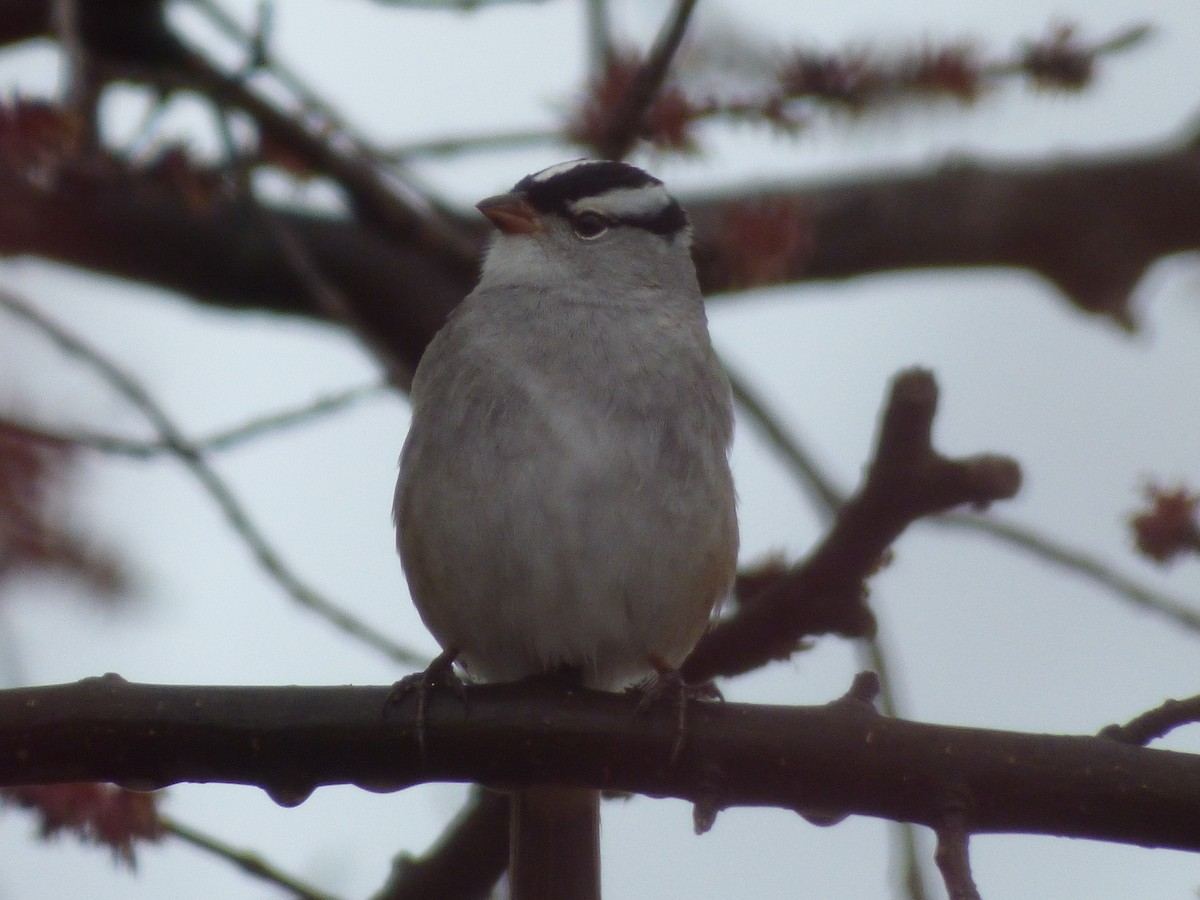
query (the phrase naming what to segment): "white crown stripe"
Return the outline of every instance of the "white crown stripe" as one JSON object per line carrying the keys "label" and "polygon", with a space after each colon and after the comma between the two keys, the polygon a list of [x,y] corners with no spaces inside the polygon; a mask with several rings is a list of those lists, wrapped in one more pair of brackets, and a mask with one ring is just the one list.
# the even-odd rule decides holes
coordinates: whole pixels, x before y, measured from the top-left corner
{"label": "white crown stripe", "polygon": [[557,176],[563,174],[581,166],[596,164],[596,160],[585,158],[580,158],[553,165],[530,176],[532,181],[536,183],[544,183]]}
{"label": "white crown stripe", "polygon": [[590,211],[602,214],[615,220],[649,218],[656,216],[668,207],[672,201],[669,194],[662,184],[649,184],[640,187],[632,188],[614,188],[597,195],[581,198],[570,205],[572,211],[576,213]]}

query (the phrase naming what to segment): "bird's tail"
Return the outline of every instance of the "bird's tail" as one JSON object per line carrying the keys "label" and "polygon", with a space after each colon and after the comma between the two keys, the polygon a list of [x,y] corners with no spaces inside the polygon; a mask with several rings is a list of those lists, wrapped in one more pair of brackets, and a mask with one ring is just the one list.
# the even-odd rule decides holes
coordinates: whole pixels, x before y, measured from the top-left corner
{"label": "bird's tail", "polygon": [[514,791],[511,803],[510,861],[509,874],[511,900],[600,900],[599,807],[599,791],[555,786],[535,786]]}

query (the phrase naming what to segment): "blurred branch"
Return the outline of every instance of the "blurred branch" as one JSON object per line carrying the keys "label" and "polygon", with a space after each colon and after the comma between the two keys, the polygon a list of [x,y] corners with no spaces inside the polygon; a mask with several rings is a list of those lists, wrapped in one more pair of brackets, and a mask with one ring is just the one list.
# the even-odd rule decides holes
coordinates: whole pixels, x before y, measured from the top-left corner
{"label": "blurred branch", "polygon": [[738,407],[762,432],[765,439],[782,457],[795,476],[797,482],[825,520],[830,520],[845,502],[846,496],[820,467],[815,458],[799,440],[789,432],[779,415],[772,411],[750,382],[730,366],[727,361],[722,360],[722,365],[730,382],[733,398]]}
{"label": "blurred branch", "polygon": [[1138,23],[1124,27],[1106,38],[1088,43],[1079,39],[1077,26],[1059,25],[1053,28],[1048,36],[1039,41],[1029,41],[1018,59],[1005,63],[993,63],[983,67],[984,75],[993,78],[1019,74],[1030,76],[1039,86],[1071,90],[1085,87],[1092,79],[1096,63],[1100,57],[1130,50],[1142,44],[1151,36],[1153,29],[1147,23]]}
{"label": "blurred branch", "polygon": [[[708,293],[797,280],[841,279],[872,273],[930,268],[1010,266],[1029,269],[1051,282],[1079,309],[1108,316],[1127,329],[1135,325],[1129,303],[1133,289],[1154,261],[1172,253],[1200,249],[1200,218],[1193,213],[1200,204],[1200,147],[1182,143],[1136,154],[1064,159],[1040,164],[982,164],[963,160],[922,173],[867,177],[802,189],[783,185],[691,199],[687,204],[697,235],[695,254],[702,285]],[[749,226],[764,221],[773,225],[765,236]]]}
{"label": "blurred branch", "polygon": [[[97,172],[93,166],[64,166],[42,185],[0,156],[0,253],[28,253],[172,289],[211,304],[232,308],[297,313],[321,320],[327,319],[251,203],[214,197],[199,207],[178,190],[150,174],[127,169]],[[277,212],[323,273],[343,291],[375,333],[412,367],[451,309],[472,286],[475,274],[446,269],[416,247],[386,239],[373,230],[348,221],[293,212]]]}
{"label": "blurred branch", "polygon": [[[646,58],[632,75],[621,94],[606,111],[607,118],[591,142],[597,156],[610,159],[622,159],[632,151],[642,132],[645,116],[665,82],[669,68],[686,32],[696,0],[676,0],[675,6]],[[613,56],[609,61],[609,65],[619,65],[617,59]]]}
{"label": "blurred branch", "polygon": [[353,783],[379,792],[429,781],[484,781],[509,785],[554,783],[677,797],[719,808],[741,805],[824,810],[941,825],[949,799],[962,798],[964,823],[969,832],[1047,834],[1200,851],[1194,811],[1200,807],[1200,758],[1191,754],[1141,748],[1097,737],[1042,735],[923,724],[881,717],[864,704],[840,702],[817,708],[698,702],[688,709],[688,742],[674,767],[666,765],[676,739],[676,711],[664,705],[635,714],[639,697],[523,683],[466,687],[466,701],[438,692],[426,706],[425,728],[431,752],[423,756],[417,748],[416,697],[387,708],[390,687],[185,687],[131,684],[113,675],[68,685],[0,691],[0,784],[105,781],[145,788],[186,780],[258,785],[282,802],[295,805],[320,785]]}
{"label": "blurred branch", "polygon": [[294,95],[307,114],[317,113],[342,131],[349,132],[349,127],[339,111],[321,97],[301,76],[272,53],[265,37],[259,30],[247,30],[214,0],[187,0],[191,5],[201,11],[217,29],[236,44],[247,49],[249,64],[253,69],[266,69],[282,85]]}
{"label": "blurred branch", "polygon": [[[726,99],[706,92],[699,100],[688,95],[688,81],[697,79],[697,72],[682,74],[680,85],[664,92],[665,70],[655,86],[649,82],[656,56],[641,64],[633,54],[619,52],[594,33],[603,29],[604,0],[587,0],[590,57],[601,54],[589,68],[590,86],[567,129],[534,129],[434,139],[406,144],[386,152],[385,159],[404,162],[416,158],[559,144],[570,140],[603,157],[630,150],[631,142],[645,136],[662,149],[685,151],[699,148],[692,126],[700,120],[761,121],[787,134],[813,123],[813,101],[862,115],[869,110],[890,109],[902,102],[928,102],[940,97],[952,97],[964,103],[974,102],[996,82],[1018,76],[1028,77],[1041,88],[1080,89],[1090,80],[1098,57],[1137,46],[1151,33],[1146,25],[1130,26],[1111,37],[1089,45],[1079,40],[1072,28],[1059,28],[1040,41],[1029,41],[1017,57],[991,61],[978,57],[967,42],[894,54],[894,59],[862,50],[820,54],[809,50],[795,52],[779,75],[784,84],[757,97],[744,91]],[[636,96],[641,109],[632,108]],[[775,52],[761,47],[764,56]],[[679,24],[678,14],[669,24]]]}
{"label": "blurred branch", "polygon": [[[784,458],[801,488],[809,494],[826,524],[835,518],[846,502],[846,497],[822,470],[814,458],[788,430],[778,415],[769,409],[766,402],[724,361],[723,366],[730,381],[734,399],[742,413],[750,418],[763,432],[766,439]],[[915,828],[909,823],[895,823],[892,828],[891,843],[894,867],[902,873],[902,884],[910,900],[925,900],[929,895]],[[892,668],[878,631],[859,638],[856,644],[860,661],[877,674],[879,681],[878,699],[884,715],[896,718],[901,714],[897,700]]]}
{"label": "blurred branch", "polygon": [[143,414],[175,457],[188,469],[217,504],[231,527],[251,552],[262,569],[297,603],[322,617],[333,626],[405,665],[425,666],[423,655],[398,644],[321,595],[297,576],[262,535],[227,485],[144,388],[104,355],[10,292],[0,290],[0,307],[34,327],[68,355],[84,363]]}
{"label": "blurred branch", "polygon": [[364,348],[370,351],[386,375],[388,382],[399,389],[407,391],[410,386],[413,373],[402,356],[396,353],[391,344],[377,335],[339,287],[322,272],[315,258],[300,239],[288,229],[288,225],[271,210],[260,204],[256,204],[259,213],[291,269],[320,310],[333,321],[343,325],[358,338]]}
{"label": "blurred branch", "polygon": [[163,74],[159,85],[165,89],[188,87],[198,90],[219,107],[232,107],[252,118],[260,132],[260,149],[266,144],[276,154],[294,156],[315,173],[327,174],[345,191],[350,203],[364,223],[393,238],[405,240],[447,268],[471,271],[476,248],[432,199],[412,188],[399,192],[394,188],[404,186],[397,172],[382,174],[378,167],[379,155],[343,129],[326,133],[323,123],[312,127],[305,116],[277,108],[253,92],[240,81],[224,74],[196,56],[183,74]]}
{"label": "blurred branch", "polygon": [[[820,114],[856,118],[953,102],[962,107],[978,102],[1003,82],[1022,76],[1043,91],[1078,92],[1092,84],[1101,57],[1137,45],[1150,33],[1146,25],[1129,26],[1108,39],[1090,42],[1081,39],[1075,26],[1057,24],[1041,39],[1026,41],[1016,55],[991,59],[971,39],[910,41],[888,49],[863,42],[832,52],[804,46],[781,50],[777,42],[743,40],[733,64],[726,34],[701,35],[670,81],[656,65],[663,57],[656,53],[682,32],[668,31],[645,64],[636,50],[611,49],[602,73],[592,74],[587,88],[575,104],[565,129],[572,139],[602,156],[629,152],[635,140],[644,140],[659,150],[688,153],[700,150],[703,142],[696,126],[705,121],[766,126],[779,134],[794,135],[813,124]],[[657,75],[652,91],[645,87]]]}
{"label": "blurred branch", "polygon": [[337,900],[334,896],[307,885],[266,862],[256,853],[239,849],[169,817],[160,816],[160,825],[165,833],[232,864],[252,877],[277,887],[299,900]]}
{"label": "blurred branch", "polygon": [[[229,450],[245,443],[313,421],[353,405],[364,398],[384,391],[388,386],[383,382],[376,381],[324,396],[300,407],[254,418],[240,425],[188,442],[197,453],[207,454]],[[105,453],[140,459],[146,459],[172,452],[172,448],[162,439],[146,441],[89,431],[56,429],[0,416],[0,426],[28,435],[32,439],[67,447],[78,446]]]}
{"label": "blurred branch", "polygon": [[1144,41],[1152,31],[1147,24],[1128,25],[1108,38],[1089,42],[1081,39],[1077,25],[1057,23],[1040,39],[1025,41],[1017,54],[1006,58],[988,58],[971,39],[937,42],[925,40],[919,46],[889,50],[868,45],[832,52],[804,48],[787,53],[779,74],[780,86],[773,111],[770,102],[761,103],[763,117],[780,116],[780,124],[787,123],[786,101],[816,102],[857,115],[872,111],[892,109],[903,103],[914,104],[949,99],[970,105],[1001,81],[1023,76],[1043,90],[1080,91],[1092,83],[1099,58],[1133,48]]}
{"label": "blurred branch", "polygon": [[[218,109],[238,109],[255,124],[260,152],[306,170],[309,175],[324,174],[340,186],[363,223],[389,237],[406,241],[447,269],[471,276],[477,247],[429,195],[407,183],[399,171],[381,172],[380,155],[350,130],[333,109],[297,80],[284,77],[285,86],[298,90],[297,109],[286,109],[254,91],[241,76],[223,73],[200,52],[187,47],[173,32],[163,10],[163,0],[126,0],[120,3],[79,5],[79,43],[87,55],[87,83],[133,82],[163,93],[179,90],[193,91]],[[50,15],[24,16],[6,28],[2,20],[5,4],[0,3],[0,46],[33,37],[56,37]],[[50,4],[69,0],[29,0],[23,5],[50,10]]]}
{"label": "blurred branch", "polygon": [[959,460],[945,459],[931,445],[931,429],[937,402],[937,387],[929,372],[912,368],[895,377],[882,418],[876,449],[862,487],[839,511],[835,525],[804,562],[768,581],[751,596],[739,577],[739,608],[709,630],[680,668],[685,680],[694,683],[749,671],[773,660],[789,658],[805,635],[833,632],[857,638],[874,632],[874,619],[865,602],[865,581],[883,563],[889,547],[913,520],[963,504],[982,506],[1014,495],[1020,484],[1020,469],[1011,459],[986,454]]}
{"label": "blurred branch", "polygon": [[478,900],[488,896],[505,869],[508,859],[509,797],[507,793],[475,786],[467,803],[424,857],[415,859],[405,855],[395,859],[389,880],[371,900]]}
{"label": "blurred branch", "polygon": [[80,0],[51,0],[51,17],[58,41],[63,49],[64,60],[68,74],[66,78],[65,105],[80,121],[88,135],[89,144],[95,135],[95,109],[98,98],[98,88],[92,79],[89,54],[82,37],[80,9]]}
{"label": "blurred branch", "polygon": [[611,53],[613,44],[609,19],[608,0],[584,0],[586,23],[586,42],[589,78],[600,78]]}
{"label": "blurred branch", "polygon": [[1200,606],[1153,590],[1117,571],[1100,558],[1058,542],[1041,533],[1022,525],[990,517],[983,517],[967,513],[957,512],[927,519],[928,523],[941,527],[972,530],[992,536],[1041,558],[1085,577],[1138,606],[1171,619],[1174,623],[1194,632],[1200,631]]}
{"label": "blurred branch", "polygon": [[505,132],[490,132],[485,134],[437,138],[406,143],[391,148],[384,153],[383,158],[393,162],[405,162],[418,157],[450,156],[484,150],[506,150],[559,145],[563,144],[564,138],[559,129],[524,129]]}
{"label": "blurred branch", "polygon": [[[1040,532],[1014,522],[963,511],[926,516],[922,521],[942,528],[974,531],[988,535],[1087,578],[1137,605],[1169,618],[1177,624],[1191,631],[1200,631],[1200,607],[1191,602],[1156,591],[1116,570],[1099,557],[1065,545]],[[740,409],[760,428],[768,442],[779,452],[820,510],[835,510],[842,506],[845,495],[802,444],[767,407],[765,402],[743,378],[725,365]]]}
{"label": "blurred branch", "polygon": [[[1042,165],[958,163],[916,174],[867,177],[805,187],[781,185],[684,198],[696,230],[696,262],[705,292],[715,294],[769,284],[848,278],[877,272],[954,267],[1014,266],[1038,272],[1081,308],[1132,326],[1129,295],[1149,266],[1165,255],[1200,248],[1200,142],[1114,158],[1068,158]],[[264,225],[246,203],[214,197],[198,209],[178,189],[145,171],[59,159],[48,177],[33,177],[27,163],[0,155],[0,254],[32,254],[168,288],[221,307],[282,311],[323,318]],[[475,273],[443,266],[414,244],[387,239],[353,221],[279,210],[277,214],[372,331],[412,367],[450,309],[471,288]],[[484,224],[465,214],[460,223],[483,246]],[[761,236],[751,224],[771,225]]]}

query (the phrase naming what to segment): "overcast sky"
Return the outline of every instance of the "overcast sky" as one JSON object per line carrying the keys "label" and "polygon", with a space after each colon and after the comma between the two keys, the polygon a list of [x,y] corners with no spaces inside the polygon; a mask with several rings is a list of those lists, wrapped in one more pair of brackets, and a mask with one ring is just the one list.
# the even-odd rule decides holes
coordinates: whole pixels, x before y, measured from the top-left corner
{"label": "overcast sky", "polygon": [[[1132,554],[1125,522],[1147,478],[1200,485],[1200,264],[1186,256],[1159,263],[1137,291],[1137,335],[1074,312],[1049,286],[1022,272],[904,274],[757,292],[711,302],[713,340],[848,488],[869,454],[880,402],[893,373],[915,363],[933,368],[943,391],[935,438],[946,453],[1005,452],[1021,460],[1027,480],[1019,498],[994,512],[1106,557],[1123,571],[1200,604],[1200,563],[1191,560],[1162,573]],[[796,141],[744,129],[711,138],[704,156],[688,160],[639,159],[676,188],[915,166],[959,155],[1025,159],[1140,147],[1181,134],[1200,108],[1200,2],[1060,2],[798,3],[702,3],[700,34],[744,34],[746,40],[837,48],[858,40],[901,43],[972,36],[1000,55],[1064,20],[1099,38],[1143,20],[1156,27],[1153,40],[1102,65],[1099,82],[1082,97],[1044,96],[1014,84],[970,110],[918,111],[857,124],[823,120]],[[898,543],[896,561],[871,584],[906,715],[925,721],[1043,732],[1086,733],[1200,688],[1197,639],[1078,578],[985,539],[917,526]],[[140,577],[137,603],[112,616],[76,600],[67,586],[37,583],[0,609],[3,675],[10,684],[56,683],[111,671],[141,682],[242,684],[387,684],[405,673],[294,606],[258,569],[207,498],[177,464],[89,457],[79,479],[88,526],[118,543]],[[275,5],[275,49],[380,146],[455,134],[551,125],[583,74],[581,3],[507,4],[469,15],[410,11],[357,0],[292,0]],[[189,433],[199,435],[374,378],[373,362],[342,332],[306,322],[221,313],[141,287],[21,259],[0,262],[0,282],[81,331],[144,381]],[[431,655],[436,649],[410,606],[388,521],[396,461],[408,420],[403,397],[379,396],[317,424],[223,454],[217,465],[284,556],[312,583],[380,628]],[[782,810],[725,811],[709,835],[694,837],[687,804],[641,798],[604,806],[604,878],[608,900],[654,897],[889,897],[885,825],[862,818],[821,830]],[[433,785],[381,797],[352,789],[322,789],[298,809],[282,809],[252,788],[188,785],[171,788],[164,807],[180,820],[244,846],[341,897],[364,897],[381,884],[396,851],[422,852],[461,802],[464,787]],[[279,897],[221,862],[171,844],[141,851],[137,876],[114,872],[104,851],[33,844],[29,816],[0,811],[0,899]],[[1041,837],[983,837],[971,842],[976,879],[985,897],[1194,898],[1200,885],[1200,857]],[[16,324],[0,316],[0,376],[11,405],[50,423],[150,435],[134,410]],[[800,556],[820,534],[820,521],[753,428],[741,422],[734,454],[745,563],[775,552]],[[848,643],[830,637],[791,661],[721,686],[730,701],[820,704],[844,692],[860,663]],[[574,151],[550,147],[423,164],[419,176],[465,206]],[[49,48],[31,47],[0,62],[3,93],[54,91],[55,68]],[[612,4],[618,32],[645,43],[667,8],[662,2]],[[145,106],[128,94],[107,108],[113,134],[126,133]],[[203,110],[182,102],[165,123],[166,134],[194,133]],[[1200,751],[1200,736],[1182,732],[1163,745]],[[255,2],[223,3],[250,22]]]}

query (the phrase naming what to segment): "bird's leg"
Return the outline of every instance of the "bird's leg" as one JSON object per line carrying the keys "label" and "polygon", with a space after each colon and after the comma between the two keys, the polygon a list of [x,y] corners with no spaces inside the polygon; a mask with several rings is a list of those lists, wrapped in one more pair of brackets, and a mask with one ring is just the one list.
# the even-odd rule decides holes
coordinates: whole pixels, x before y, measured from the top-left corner
{"label": "bird's leg", "polygon": [[692,685],[685,682],[678,669],[669,665],[659,657],[652,657],[650,661],[656,673],[631,690],[641,691],[642,695],[635,710],[640,713],[656,703],[664,700],[672,702],[676,711],[675,738],[670,757],[671,765],[677,761],[682,751],[686,736],[688,701],[696,700],[723,701],[723,697],[713,681]]}
{"label": "bird's leg", "polygon": [[403,701],[410,694],[415,693],[417,698],[416,715],[416,737],[420,756],[423,761],[426,755],[426,712],[429,695],[439,685],[449,688],[460,700],[465,700],[465,685],[453,669],[453,664],[460,652],[455,648],[447,648],[434,659],[425,670],[405,676],[394,684],[385,702],[385,708],[393,706]]}

